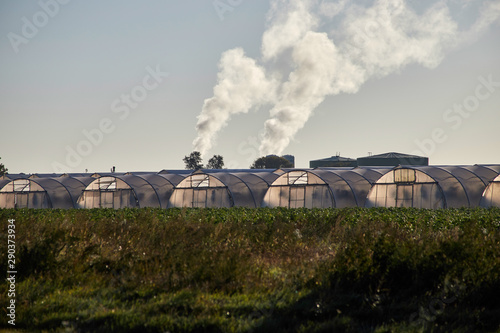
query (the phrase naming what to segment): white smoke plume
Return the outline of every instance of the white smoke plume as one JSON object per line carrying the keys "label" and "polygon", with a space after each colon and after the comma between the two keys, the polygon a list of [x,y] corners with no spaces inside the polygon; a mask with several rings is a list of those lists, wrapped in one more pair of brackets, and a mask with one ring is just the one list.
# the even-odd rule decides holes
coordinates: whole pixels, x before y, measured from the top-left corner
{"label": "white smoke plume", "polygon": [[201,114],[198,117],[196,128],[198,132],[198,136],[193,143],[195,150],[204,154],[212,147],[214,138],[217,132],[227,125],[231,115],[239,113],[247,113],[252,107],[261,105],[276,99],[275,94],[277,84],[275,80],[267,78],[265,71],[262,67],[256,64],[255,60],[245,56],[244,51],[240,48],[236,48],[223,53],[219,64],[220,70],[218,77],[218,84],[213,88],[214,93],[213,97],[205,100]]}
{"label": "white smoke plume", "polygon": [[319,20],[311,11],[312,6],[311,1],[305,0],[277,0],[271,3],[271,8],[268,16],[271,23],[270,27],[264,32],[262,39],[262,53],[264,61],[275,59],[286,50],[292,47],[305,36],[306,33],[316,28],[318,24]]}
{"label": "white smoke plume", "polygon": [[[353,0],[328,1],[310,0],[273,0],[268,19],[269,25],[262,38],[262,65],[244,55],[243,50],[236,49],[225,52],[221,59],[217,85],[214,89],[214,97],[206,100],[197,123],[198,137],[194,143],[197,150],[204,152],[210,148],[215,134],[227,123],[230,116],[235,113],[246,113],[254,106],[271,105],[270,117],[264,124],[265,131],[260,148],[261,155],[281,154],[296,134],[306,123],[315,109],[326,97],[342,93],[356,93],[367,79],[382,77],[401,70],[409,64],[418,64],[430,68],[438,66],[448,52],[461,44],[473,41],[500,17],[500,1],[483,1],[475,22],[468,29],[460,29],[458,21],[453,19],[450,9],[451,3],[463,2],[463,6],[470,4],[471,0],[440,0],[419,15],[406,0],[378,0],[368,7],[358,4]],[[287,75],[281,74],[283,62],[289,66]],[[336,27],[324,32],[332,24]]]}

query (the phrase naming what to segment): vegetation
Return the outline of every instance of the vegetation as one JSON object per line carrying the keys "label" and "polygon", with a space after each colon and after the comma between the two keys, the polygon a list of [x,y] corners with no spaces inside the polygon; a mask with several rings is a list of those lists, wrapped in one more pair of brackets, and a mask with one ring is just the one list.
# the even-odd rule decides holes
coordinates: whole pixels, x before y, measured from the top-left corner
{"label": "vegetation", "polygon": [[[193,151],[189,156],[184,156],[183,160],[185,164],[185,168],[189,170],[197,170],[205,168],[202,161],[201,153],[197,151]],[[219,155],[215,155],[211,158],[210,158],[207,164],[207,169],[222,169],[224,166],[223,156]]]}
{"label": "vegetation", "polygon": [[[4,164],[0,163],[0,177],[3,176],[8,173],[8,169],[6,168],[5,168]],[[1,160],[1,156],[0,158]]]}
{"label": "vegetation", "polygon": [[185,164],[185,168],[189,170],[198,170],[203,168],[201,153],[197,151],[193,151],[189,156],[184,156],[183,160]]}
{"label": "vegetation", "polygon": [[[392,332],[443,332],[500,331],[500,209],[417,210],[413,209],[244,209],[142,209],[47,210],[0,210],[0,272],[7,272],[7,220],[16,219],[16,329],[70,332]],[[0,281],[0,295],[7,295],[7,280]],[[0,307],[5,310],[7,297],[1,296]],[[11,328],[3,319],[0,328]]]}
{"label": "vegetation", "polygon": [[207,168],[210,169],[222,169],[224,168],[224,164],[223,157],[220,155],[215,155],[208,161],[207,166]]}
{"label": "vegetation", "polygon": [[251,166],[249,167],[252,169],[270,169],[289,168],[293,167],[293,164],[289,161],[283,157],[281,157],[274,155],[268,155],[270,156],[261,157],[255,160]]}

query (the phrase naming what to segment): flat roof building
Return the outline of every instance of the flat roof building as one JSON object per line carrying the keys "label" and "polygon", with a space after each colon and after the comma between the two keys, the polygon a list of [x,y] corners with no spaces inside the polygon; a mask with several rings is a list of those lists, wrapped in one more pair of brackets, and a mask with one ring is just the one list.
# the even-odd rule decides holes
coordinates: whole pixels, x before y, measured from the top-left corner
{"label": "flat roof building", "polygon": [[327,158],[309,161],[311,162],[309,164],[310,168],[325,167],[356,167],[358,162],[354,159],[338,156],[332,156]]}
{"label": "flat roof building", "polygon": [[419,156],[400,153],[394,152],[385,153],[383,154],[373,155],[357,158],[357,166],[390,166],[395,167],[399,165],[406,165],[425,166],[429,165],[429,159],[426,157]]}

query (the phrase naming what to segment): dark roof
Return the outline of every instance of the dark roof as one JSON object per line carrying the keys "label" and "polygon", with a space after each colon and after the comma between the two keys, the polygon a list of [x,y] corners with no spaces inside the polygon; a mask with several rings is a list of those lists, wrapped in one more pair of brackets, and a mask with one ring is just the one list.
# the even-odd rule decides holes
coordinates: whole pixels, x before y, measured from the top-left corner
{"label": "dark roof", "polygon": [[376,155],[367,156],[363,157],[360,158],[395,158],[399,159],[418,158],[425,158],[425,157],[414,155],[407,154],[394,152],[387,152],[389,153],[385,153]]}
{"label": "dark roof", "polygon": [[321,159],[310,161],[313,162],[321,161],[328,162],[354,162],[357,160],[353,159],[339,156],[330,156],[332,157]]}

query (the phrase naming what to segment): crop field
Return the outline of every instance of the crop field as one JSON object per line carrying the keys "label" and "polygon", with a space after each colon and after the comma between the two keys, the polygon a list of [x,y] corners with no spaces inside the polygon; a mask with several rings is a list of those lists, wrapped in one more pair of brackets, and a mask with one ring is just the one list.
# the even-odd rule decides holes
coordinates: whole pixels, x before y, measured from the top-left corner
{"label": "crop field", "polygon": [[[444,210],[392,209],[244,209],[144,209],[113,210],[0,210],[0,272],[6,276],[9,270],[8,251],[9,220],[15,221],[15,318],[16,328],[24,331],[71,332],[428,332],[500,332],[500,209],[456,209]],[[3,278],[0,283],[1,331],[12,329],[7,313],[9,282]]]}

